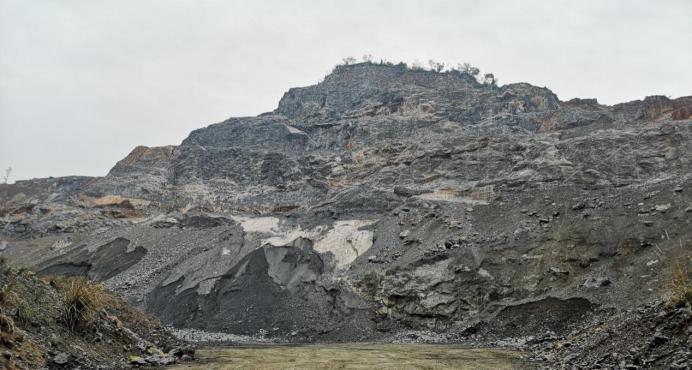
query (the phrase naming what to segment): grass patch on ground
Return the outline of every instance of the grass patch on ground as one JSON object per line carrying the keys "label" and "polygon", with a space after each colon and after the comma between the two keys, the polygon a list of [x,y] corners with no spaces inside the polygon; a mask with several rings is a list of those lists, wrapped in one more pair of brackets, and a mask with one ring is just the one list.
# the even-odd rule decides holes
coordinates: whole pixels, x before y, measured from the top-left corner
{"label": "grass patch on ground", "polygon": [[64,299],[63,306],[61,310],[62,319],[69,329],[74,331],[91,328],[98,318],[99,313],[106,304],[108,297],[105,289],[102,284],[94,282],[82,277],[67,277],[62,276],[51,278],[50,284],[63,293]]}
{"label": "grass patch on ground", "polygon": [[688,263],[678,263],[674,268],[671,279],[665,289],[666,296],[669,304],[674,305],[685,302],[689,305],[692,305],[692,275]]}

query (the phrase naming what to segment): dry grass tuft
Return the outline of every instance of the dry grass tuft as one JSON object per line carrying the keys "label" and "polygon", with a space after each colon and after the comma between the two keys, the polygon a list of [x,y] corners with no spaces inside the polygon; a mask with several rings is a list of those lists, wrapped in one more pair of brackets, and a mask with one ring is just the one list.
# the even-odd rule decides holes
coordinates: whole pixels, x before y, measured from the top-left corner
{"label": "dry grass tuft", "polygon": [[62,309],[62,318],[70,330],[75,331],[92,327],[98,318],[99,313],[106,303],[108,296],[103,285],[89,280],[82,277],[55,277],[51,282],[56,288],[64,293],[64,306]]}
{"label": "dry grass tuft", "polygon": [[18,304],[16,314],[17,321],[23,324],[29,324],[33,323],[36,319],[38,315],[35,308],[30,304],[26,302],[22,301]]}
{"label": "dry grass tuft", "polygon": [[13,320],[0,312],[0,347],[5,347],[11,351],[3,353],[0,359],[0,365],[7,369],[15,369],[19,368],[23,369],[27,367],[17,365],[15,360],[20,359],[31,368],[43,368],[45,364],[45,360],[43,352],[37,343],[25,335],[21,330],[17,329]]}
{"label": "dry grass tuft", "polygon": [[0,314],[0,335],[1,333],[4,339],[5,334],[6,335],[14,335],[16,330],[16,328],[13,320],[9,317],[1,313]]}
{"label": "dry grass tuft", "polygon": [[18,301],[18,297],[15,291],[15,282],[9,282],[0,288],[0,305],[6,307],[11,307],[16,305]]}
{"label": "dry grass tuft", "polygon": [[692,277],[687,264],[679,263],[674,269],[672,278],[665,290],[670,305],[675,305],[681,302],[685,302],[689,305],[692,305]]}

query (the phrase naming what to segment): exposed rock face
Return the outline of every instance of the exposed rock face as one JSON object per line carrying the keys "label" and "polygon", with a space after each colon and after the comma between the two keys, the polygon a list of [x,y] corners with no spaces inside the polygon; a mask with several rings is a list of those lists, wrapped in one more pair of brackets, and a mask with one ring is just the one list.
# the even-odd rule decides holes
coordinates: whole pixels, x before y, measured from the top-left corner
{"label": "exposed rock face", "polygon": [[604,313],[595,315],[584,322],[567,336],[550,341],[537,341],[531,345],[536,358],[551,364],[550,368],[613,368],[630,369],[641,368],[664,369],[688,369],[690,365],[690,347],[692,343],[692,312],[689,304],[667,305],[659,300],[637,308],[608,314]]}
{"label": "exposed rock face", "polygon": [[[362,64],[338,67],[318,85],[288,90],[275,111],[255,117],[235,118],[192,132],[178,147],[137,148],[104,178],[41,179],[1,186],[4,254],[22,263],[35,265],[44,273],[59,271],[91,275],[174,326],[300,340],[375,338],[408,329],[447,332],[476,332],[501,336],[525,336],[530,331],[567,331],[559,319],[541,323],[545,317],[580,320],[597,306],[627,307],[659,297],[674,261],[688,261],[692,232],[692,121],[689,114],[691,98],[656,97],[607,107],[592,99],[561,101],[550,90],[521,83],[498,87],[479,84],[468,74],[409,70],[402,66]],[[520,329],[512,320],[528,323]]]}

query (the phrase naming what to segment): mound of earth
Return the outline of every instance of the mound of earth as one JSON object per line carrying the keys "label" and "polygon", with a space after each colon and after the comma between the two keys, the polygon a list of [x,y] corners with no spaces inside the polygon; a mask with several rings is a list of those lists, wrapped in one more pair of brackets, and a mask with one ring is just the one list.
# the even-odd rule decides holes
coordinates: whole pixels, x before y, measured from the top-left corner
{"label": "mound of earth", "polygon": [[100,284],[80,278],[53,277],[40,279],[28,270],[14,270],[3,263],[0,268],[0,363],[4,369],[36,369],[40,368],[61,369],[81,368],[88,369],[111,369],[128,368],[132,365],[164,365],[192,359],[194,352],[162,328],[158,320],[130,306],[120,298],[107,292]]}

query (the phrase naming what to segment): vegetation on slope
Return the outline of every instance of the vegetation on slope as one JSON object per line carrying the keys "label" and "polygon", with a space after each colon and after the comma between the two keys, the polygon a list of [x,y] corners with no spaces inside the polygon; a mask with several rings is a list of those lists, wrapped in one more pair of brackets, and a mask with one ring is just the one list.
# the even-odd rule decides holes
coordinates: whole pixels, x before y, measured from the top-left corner
{"label": "vegetation on slope", "polygon": [[36,368],[71,368],[75,367],[108,369],[126,367],[131,363],[144,365],[174,363],[190,352],[177,347],[181,344],[163,330],[159,321],[130,306],[122,299],[106,291],[102,285],[80,277],[57,277],[38,278],[28,269],[17,270],[9,267],[3,259],[0,263],[0,366],[11,369]]}

